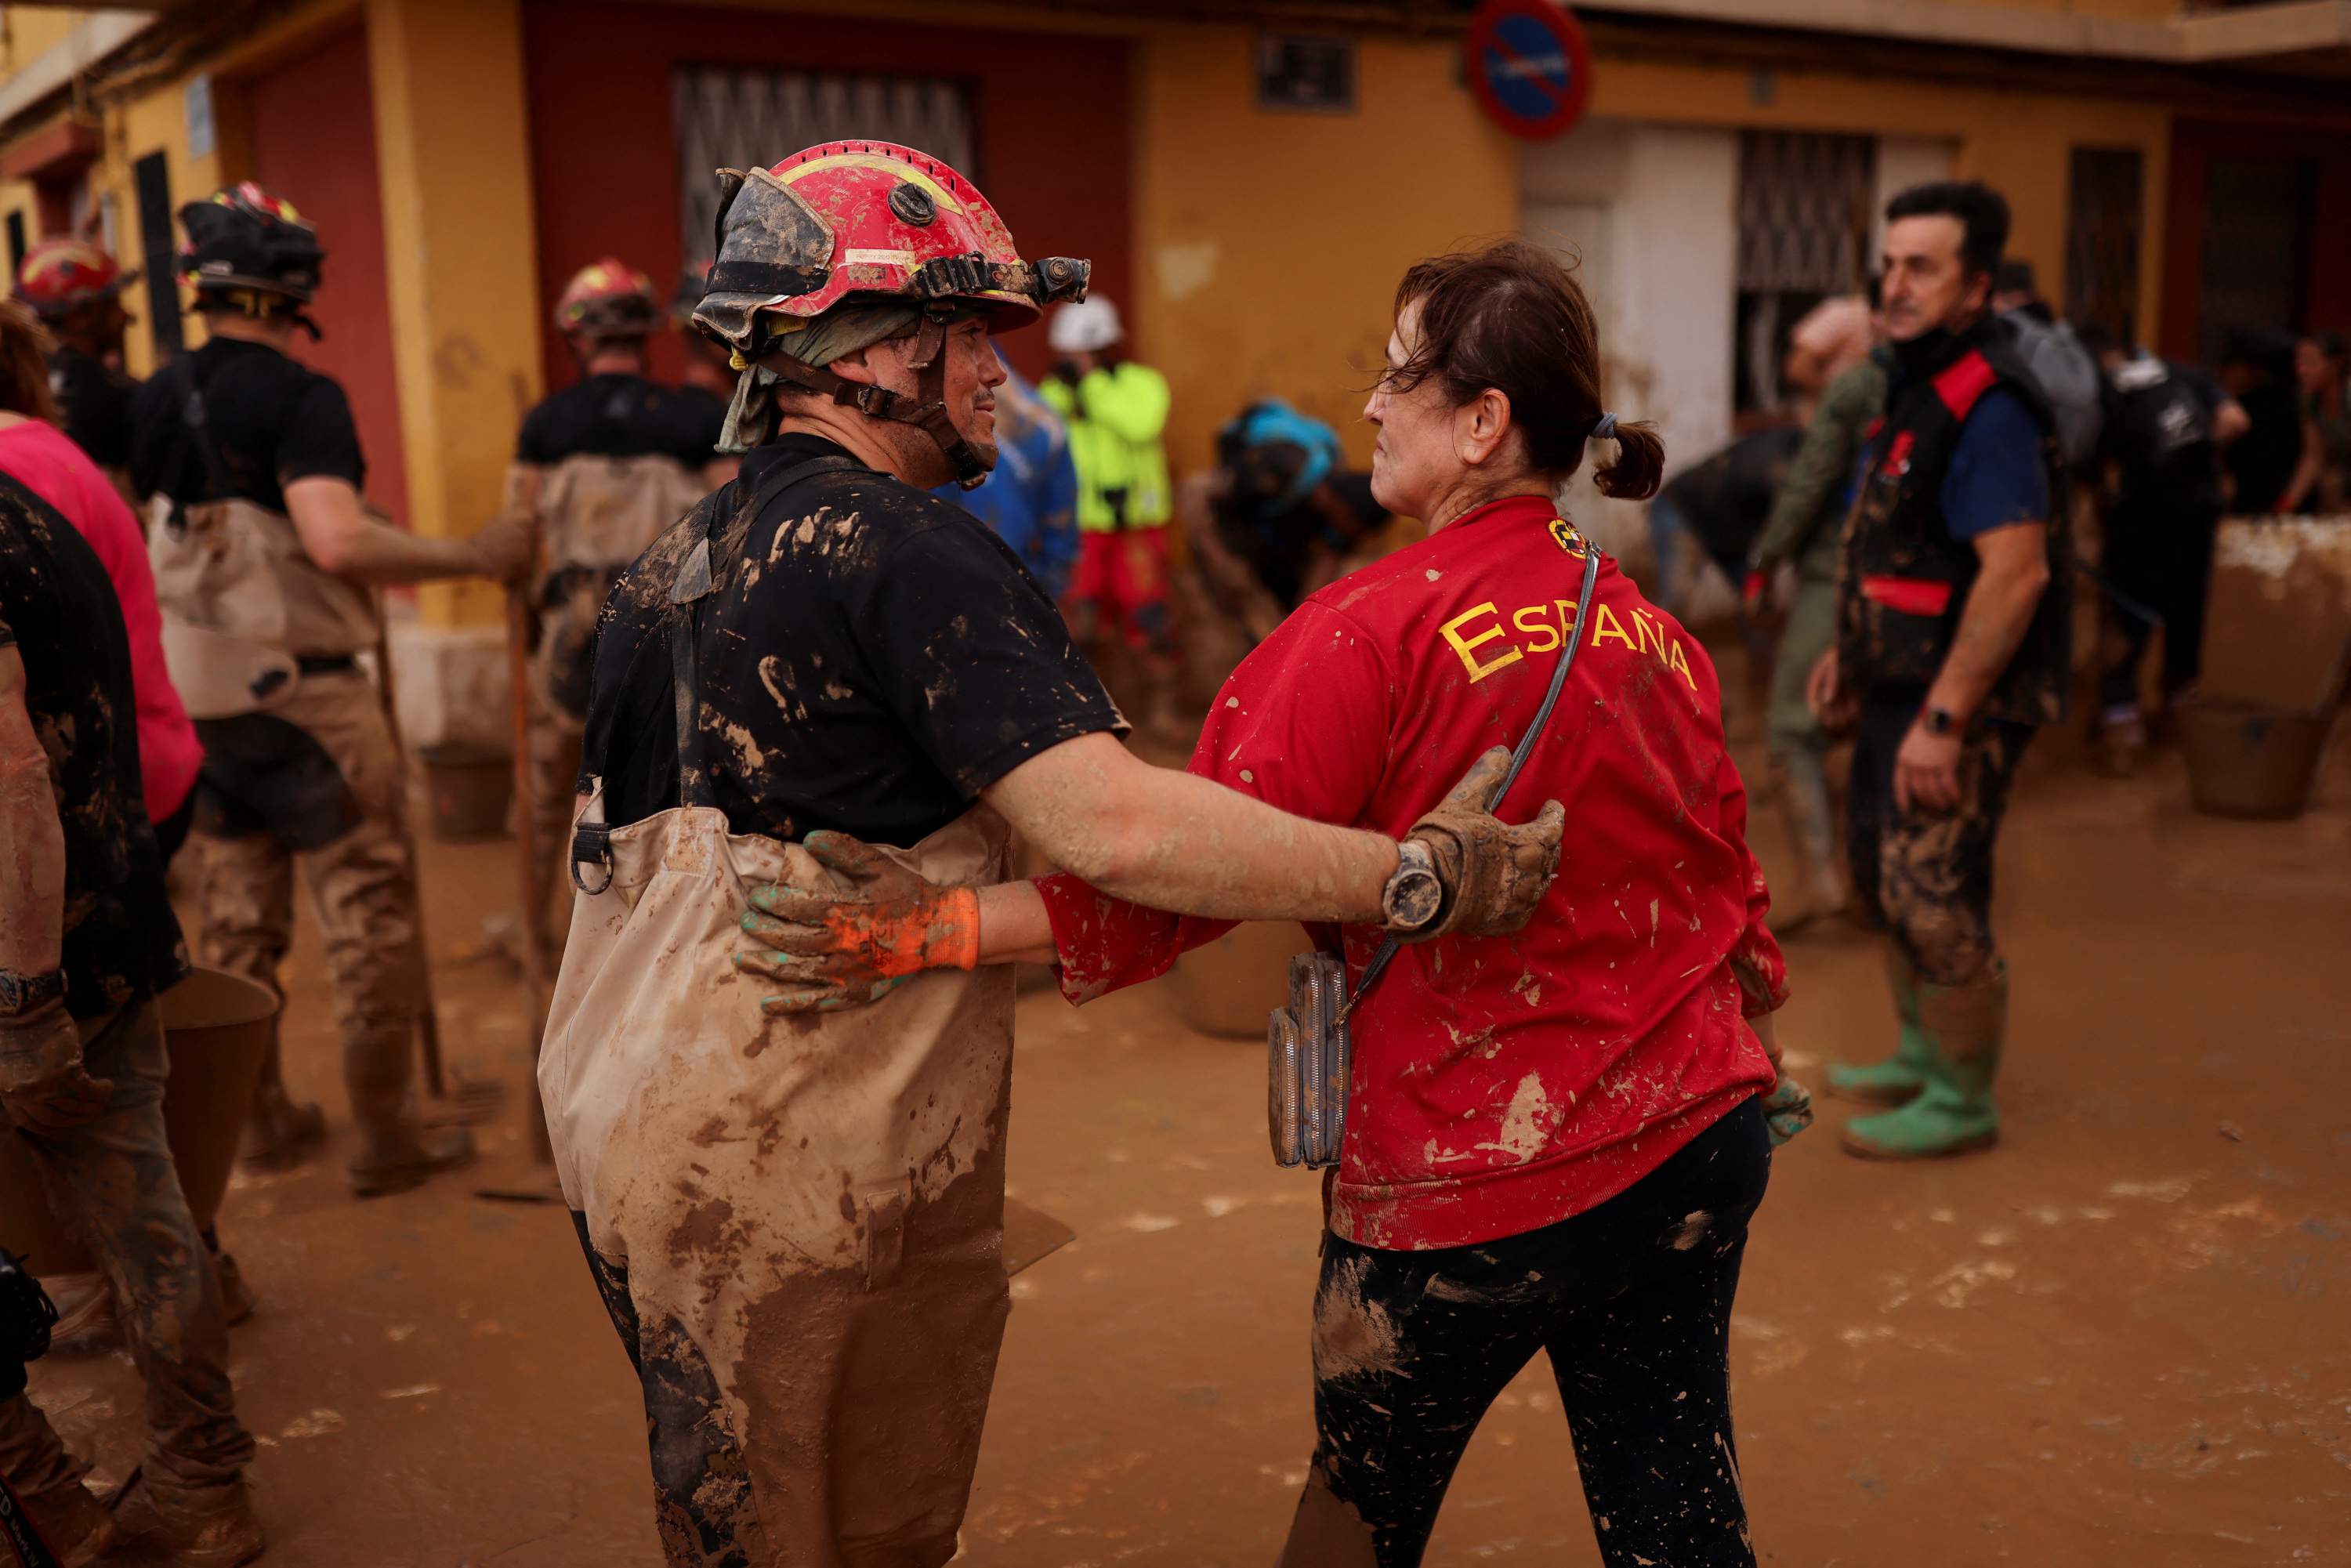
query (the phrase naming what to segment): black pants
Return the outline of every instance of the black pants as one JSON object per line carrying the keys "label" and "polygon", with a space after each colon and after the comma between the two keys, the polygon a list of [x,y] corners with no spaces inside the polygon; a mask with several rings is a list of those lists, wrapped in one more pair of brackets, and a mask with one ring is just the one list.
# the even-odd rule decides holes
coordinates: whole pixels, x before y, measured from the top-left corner
{"label": "black pants", "polygon": [[1486,1408],[1541,1348],[1552,1363],[1603,1559],[1614,1568],[1649,1563],[1682,1568],[1753,1564],[1728,1403],[1728,1327],[1750,1219],[1764,1194],[1771,1156],[1761,1103],[1750,1098],[1625,1192],[1587,1212],[1534,1231],[1477,1246],[1423,1251],[1376,1250],[1325,1235],[1314,1337],[1318,1440],[1313,1472],[1283,1560],[1291,1565],[1374,1561],[1382,1568],[1417,1565],[1457,1464]]}
{"label": "black pants", "polygon": [[[2163,618],[2166,637],[2161,687],[2168,697],[2195,682],[2200,668],[2200,651],[2218,514],[2176,514],[2155,508],[2116,508],[2108,514],[2101,569],[2112,589]],[[2137,705],[2139,666],[2155,627],[2143,614],[2118,602],[2112,593],[2105,595],[2099,698],[2103,708]]]}
{"label": "black pants", "polygon": [[2033,731],[2029,726],[1981,722],[1968,728],[1958,768],[1960,800],[1950,811],[1897,808],[1893,792],[1896,756],[1923,699],[1865,700],[1859,717],[1847,796],[1849,867],[1856,896],[1866,915],[1886,929],[1927,979],[1942,985],[1968,986],[1984,983],[1995,973],[1998,954],[1990,925],[1996,840],[2011,785]]}

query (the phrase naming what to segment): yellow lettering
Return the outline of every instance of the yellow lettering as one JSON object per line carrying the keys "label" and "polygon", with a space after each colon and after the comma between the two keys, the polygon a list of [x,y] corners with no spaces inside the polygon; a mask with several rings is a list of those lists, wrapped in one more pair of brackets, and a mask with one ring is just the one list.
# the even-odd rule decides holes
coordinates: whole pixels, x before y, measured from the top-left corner
{"label": "yellow lettering", "polygon": [[1695,681],[1685,657],[1679,641],[1676,640],[1672,647],[1669,667],[1681,674],[1691,690],[1695,693]]}
{"label": "yellow lettering", "polygon": [[[1520,632],[1531,634],[1541,633],[1550,640],[1541,643],[1531,642],[1524,646],[1523,653],[1538,654],[1550,652],[1561,645],[1561,634],[1541,616],[1545,606],[1531,605],[1520,608],[1513,616],[1513,623]],[[1529,617],[1535,617],[1531,624]]]}
{"label": "yellow lettering", "polygon": [[1590,645],[1595,646],[1603,640],[1613,638],[1630,650],[1638,651],[1634,639],[1627,634],[1605,603],[1596,607],[1595,626]]}
{"label": "yellow lettering", "polygon": [[1466,640],[1457,631],[1465,622],[1480,615],[1497,613],[1495,604],[1489,601],[1463,613],[1441,626],[1441,633],[1452,646],[1468,672],[1473,684],[1522,658],[1521,653],[1513,645],[1506,654],[1482,666],[1471,651],[1485,643],[1500,637],[1505,633],[1499,624]]}
{"label": "yellow lettering", "polygon": [[1655,625],[1646,612],[1637,610],[1633,612],[1642,648],[1653,650],[1661,661],[1667,657],[1666,641],[1661,629]]}

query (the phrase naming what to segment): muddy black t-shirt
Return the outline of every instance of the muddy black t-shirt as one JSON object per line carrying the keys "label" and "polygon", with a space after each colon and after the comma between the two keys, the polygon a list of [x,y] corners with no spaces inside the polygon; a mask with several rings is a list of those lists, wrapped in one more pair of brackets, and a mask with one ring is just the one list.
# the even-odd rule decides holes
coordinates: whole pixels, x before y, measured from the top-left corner
{"label": "muddy black t-shirt", "polygon": [[613,589],[598,637],[580,789],[603,778],[606,822],[620,827],[678,804],[667,597],[678,566],[700,537],[713,538],[714,590],[695,606],[701,744],[716,797],[735,831],[795,841],[820,829],[844,831],[869,841],[910,847],[961,815],[983,790],[1032,756],[1081,735],[1126,727],[1044,590],[994,533],[958,506],[867,470],[823,473],[796,485],[747,519],[740,503],[770,468],[846,453],[820,437],[792,434],[747,455],[740,477],[655,542]]}
{"label": "muddy black t-shirt", "polygon": [[710,406],[715,400],[666,389],[633,374],[608,373],[587,378],[549,397],[526,416],[517,442],[517,461],[548,466],[577,454],[624,457],[655,455],[670,456],[696,471],[717,456],[715,447],[724,423],[726,405]]}
{"label": "muddy black t-shirt", "polygon": [[97,1018],[170,988],[188,973],[188,955],[167,896],[160,855],[141,794],[131,654],[119,600],[101,562],[74,526],[20,482],[0,475],[0,645],[16,645],[26,669],[26,705],[47,760],[65,844],[63,956],[68,1011],[76,1018]]}
{"label": "muddy black t-shirt", "polygon": [[[286,511],[282,485],[305,477],[335,476],[364,488],[366,466],[347,398],[339,383],[265,344],[215,337],[193,353],[182,356],[140,386],[133,399],[130,471],[134,492],[143,498],[162,492],[183,503],[240,496],[271,511]],[[185,417],[191,389],[201,389],[204,421],[223,464],[222,484],[215,487]]]}

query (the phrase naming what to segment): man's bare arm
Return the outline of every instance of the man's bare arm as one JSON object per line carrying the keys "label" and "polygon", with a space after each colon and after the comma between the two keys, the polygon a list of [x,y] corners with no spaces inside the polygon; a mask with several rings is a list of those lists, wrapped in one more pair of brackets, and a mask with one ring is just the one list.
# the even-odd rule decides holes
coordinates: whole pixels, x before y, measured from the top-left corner
{"label": "man's bare arm", "polygon": [[[323,570],[367,583],[402,584],[465,576],[505,580],[527,570],[535,548],[534,524],[529,512],[505,509],[472,537],[461,539],[429,538],[385,524],[368,515],[354,486],[346,478],[315,476],[294,480],[283,486],[287,508],[307,555]],[[516,482],[510,475],[508,492],[513,495]]]}
{"label": "man's bare arm", "polygon": [[1107,732],[1064,742],[1022,763],[983,795],[1053,862],[1102,891],[1141,904],[1220,918],[1380,920],[1382,890],[1398,864],[1397,845],[1384,835],[1306,821],[1197,776],[1142,762]]}
{"label": "man's bare arm", "polygon": [[61,960],[65,843],[47,754],[34,728],[26,703],[26,675],[18,648],[0,646],[0,967],[35,977],[57,970]]}
{"label": "man's bare arm", "polygon": [[2006,526],[1980,535],[1972,541],[1981,566],[1970,592],[1950,649],[1928,695],[1928,704],[1963,716],[1972,716],[2021,646],[2051,576],[2047,558],[2048,527],[2042,521]]}

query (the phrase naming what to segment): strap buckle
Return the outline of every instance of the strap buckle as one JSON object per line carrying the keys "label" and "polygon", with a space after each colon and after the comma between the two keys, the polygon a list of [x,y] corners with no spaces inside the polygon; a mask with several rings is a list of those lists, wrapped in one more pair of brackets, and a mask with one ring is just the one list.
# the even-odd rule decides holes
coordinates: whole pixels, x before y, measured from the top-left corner
{"label": "strap buckle", "polygon": [[[611,849],[611,830],[605,824],[582,822],[576,826],[572,841],[569,875],[576,888],[592,897],[609,890],[613,879],[614,870]],[[580,869],[582,864],[600,864],[605,872],[602,883],[591,887],[581,878]]]}

